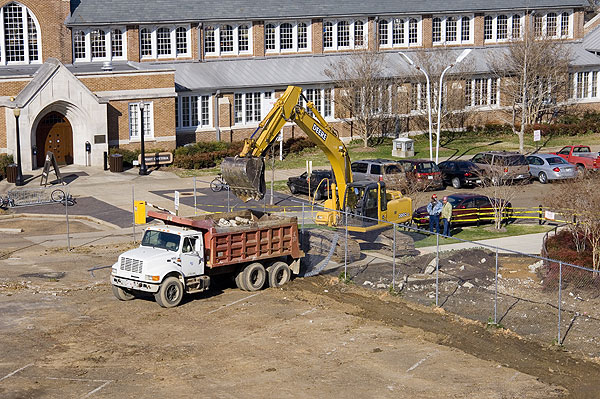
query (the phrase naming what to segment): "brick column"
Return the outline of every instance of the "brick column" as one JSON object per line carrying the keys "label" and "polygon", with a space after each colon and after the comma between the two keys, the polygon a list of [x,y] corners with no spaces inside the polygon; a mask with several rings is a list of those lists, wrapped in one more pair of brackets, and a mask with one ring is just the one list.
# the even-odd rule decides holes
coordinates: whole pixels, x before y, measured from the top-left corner
{"label": "brick column", "polygon": [[323,19],[316,19],[312,21],[311,25],[312,27],[312,52],[315,54],[323,54]]}
{"label": "brick column", "polygon": [[424,15],[422,21],[422,46],[425,48],[429,48],[433,47],[432,40],[432,16],[430,15]]}
{"label": "brick column", "polygon": [[482,14],[475,14],[473,22],[474,24],[474,45],[477,46],[482,46],[484,43],[484,15]]}
{"label": "brick column", "polygon": [[264,21],[254,21],[253,24],[253,40],[254,56],[265,56],[265,38]]}
{"label": "brick column", "polygon": [[378,24],[373,18],[369,18],[367,22],[368,47],[369,52],[370,51],[376,51],[379,49],[378,38]]}
{"label": "brick column", "polygon": [[139,36],[139,31],[138,26],[127,26],[127,56],[128,60],[136,62],[140,61]]}
{"label": "brick column", "polygon": [[[584,14],[583,10],[578,9],[580,10],[575,10],[573,14],[573,39],[579,39],[583,38],[584,34]],[[559,19],[560,17],[560,13],[558,17]]]}
{"label": "brick column", "polygon": [[191,28],[190,41],[192,58],[195,60],[199,60],[200,59],[199,52],[200,43],[199,38],[201,37],[200,30],[197,24],[195,24],[191,26]]}

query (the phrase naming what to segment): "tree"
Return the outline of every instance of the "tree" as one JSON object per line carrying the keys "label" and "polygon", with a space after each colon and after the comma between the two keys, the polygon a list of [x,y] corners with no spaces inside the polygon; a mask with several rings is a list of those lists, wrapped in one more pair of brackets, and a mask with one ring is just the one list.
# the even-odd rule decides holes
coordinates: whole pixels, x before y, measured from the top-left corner
{"label": "tree", "polygon": [[501,79],[502,85],[503,103],[511,107],[510,119],[506,121],[511,125],[513,132],[519,137],[519,151],[524,154],[524,134],[528,125],[540,122],[542,117],[548,114],[552,116],[557,114],[560,108],[564,106],[569,94],[569,63],[572,57],[568,47],[563,40],[547,36],[538,31],[532,30],[528,24],[524,27],[523,37],[513,41],[508,45],[505,52],[500,57],[496,51],[488,62],[494,74]]}
{"label": "tree", "polygon": [[369,139],[380,133],[385,132],[390,123],[391,103],[391,85],[393,81],[389,75],[385,60],[384,53],[366,50],[342,57],[338,62],[330,64],[329,68],[324,73],[331,78],[339,89],[335,99],[336,107],[346,114],[348,123],[352,123],[356,126],[365,148],[369,146]]}

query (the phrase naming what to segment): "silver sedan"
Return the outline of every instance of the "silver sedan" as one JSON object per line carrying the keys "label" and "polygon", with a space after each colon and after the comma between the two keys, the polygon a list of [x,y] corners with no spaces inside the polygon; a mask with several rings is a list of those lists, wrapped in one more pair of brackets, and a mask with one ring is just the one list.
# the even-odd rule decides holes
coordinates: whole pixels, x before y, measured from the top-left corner
{"label": "silver sedan", "polygon": [[531,175],[539,180],[543,184],[547,183],[549,180],[553,180],[573,178],[577,177],[578,173],[575,165],[569,163],[559,156],[552,154],[534,154],[527,157]]}

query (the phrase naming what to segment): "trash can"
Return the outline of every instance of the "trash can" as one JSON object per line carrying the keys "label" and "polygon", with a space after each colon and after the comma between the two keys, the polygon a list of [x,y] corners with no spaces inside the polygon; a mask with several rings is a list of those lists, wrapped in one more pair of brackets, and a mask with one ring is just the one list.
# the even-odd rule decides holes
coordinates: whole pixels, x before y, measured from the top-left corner
{"label": "trash can", "polygon": [[8,182],[11,183],[16,183],[17,175],[17,164],[10,164],[6,166],[6,177]]}
{"label": "trash can", "polygon": [[123,172],[123,156],[120,154],[111,154],[109,158],[109,170],[112,172]]}

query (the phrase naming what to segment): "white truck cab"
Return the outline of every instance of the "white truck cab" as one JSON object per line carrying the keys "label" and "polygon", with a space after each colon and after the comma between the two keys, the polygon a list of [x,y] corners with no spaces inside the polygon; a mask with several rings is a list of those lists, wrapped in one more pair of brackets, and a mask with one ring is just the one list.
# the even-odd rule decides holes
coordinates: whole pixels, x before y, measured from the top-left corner
{"label": "white truck cab", "polygon": [[144,291],[154,294],[157,302],[164,307],[173,307],[179,304],[185,292],[191,293],[207,290],[211,279],[204,275],[205,264],[202,232],[175,226],[149,227],[144,234],[140,247],[123,253],[112,267],[111,281],[113,288],[113,292],[118,299],[123,300],[133,299],[135,291]]}

